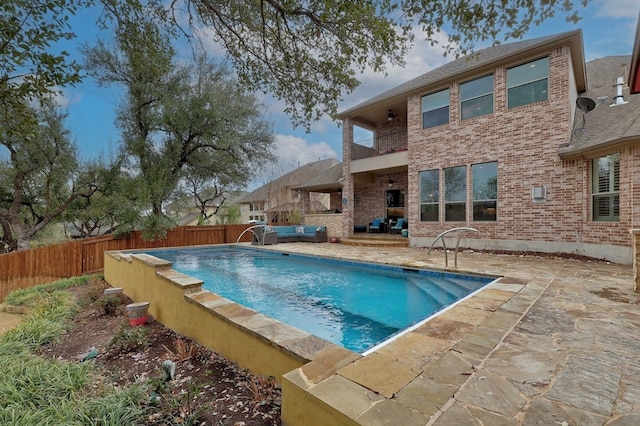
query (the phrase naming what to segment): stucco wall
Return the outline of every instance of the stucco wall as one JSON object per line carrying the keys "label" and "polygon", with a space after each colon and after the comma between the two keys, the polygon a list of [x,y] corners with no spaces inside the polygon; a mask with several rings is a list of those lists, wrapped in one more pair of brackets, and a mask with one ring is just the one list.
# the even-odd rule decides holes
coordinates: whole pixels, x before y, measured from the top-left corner
{"label": "stucco wall", "polygon": [[301,348],[314,348],[309,344],[301,344],[306,340],[313,340],[318,350],[324,346],[317,343],[318,338],[301,332],[287,325],[268,318],[242,306],[202,289],[202,282],[172,270],[171,263],[153,256],[142,254],[128,254],[120,252],[106,252],[104,273],[106,281],[113,287],[122,287],[125,294],[136,302],[150,301],[149,313],[160,322],[177,332],[193,339],[258,375],[267,376],[273,375],[278,380],[286,373],[305,364],[315,354],[289,348],[285,344]]}

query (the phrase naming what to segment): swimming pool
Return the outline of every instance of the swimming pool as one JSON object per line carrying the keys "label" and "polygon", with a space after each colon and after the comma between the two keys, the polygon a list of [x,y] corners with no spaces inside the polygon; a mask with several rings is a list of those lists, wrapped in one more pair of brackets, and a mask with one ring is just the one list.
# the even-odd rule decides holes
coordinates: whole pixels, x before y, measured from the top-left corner
{"label": "swimming pool", "polygon": [[356,352],[364,352],[411,326],[420,322],[488,284],[493,278],[403,268],[305,256],[233,246],[215,246],[217,247],[154,250],[147,253],[172,262],[175,270],[203,281],[205,289],[266,315]]}

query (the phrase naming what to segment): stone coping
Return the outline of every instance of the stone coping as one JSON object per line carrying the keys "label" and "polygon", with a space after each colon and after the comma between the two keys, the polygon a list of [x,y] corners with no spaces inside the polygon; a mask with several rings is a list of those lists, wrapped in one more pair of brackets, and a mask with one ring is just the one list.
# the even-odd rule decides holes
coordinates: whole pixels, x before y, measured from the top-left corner
{"label": "stone coping", "polygon": [[498,345],[545,289],[544,285],[528,286],[519,279],[504,277],[417,328],[382,346],[365,356],[356,356],[333,349],[323,351],[311,362],[285,375],[286,380],[359,424],[387,424],[426,425],[431,417],[437,414]]}

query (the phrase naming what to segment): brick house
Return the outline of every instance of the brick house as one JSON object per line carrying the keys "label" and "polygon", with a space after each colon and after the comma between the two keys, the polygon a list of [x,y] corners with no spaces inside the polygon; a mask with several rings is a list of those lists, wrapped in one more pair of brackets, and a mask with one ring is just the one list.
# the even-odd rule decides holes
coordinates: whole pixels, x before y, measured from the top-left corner
{"label": "brick house", "polygon": [[[585,63],[581,30],[491,47],[453,61],[372,98],[337,115],[343,122],[342,237],[347,237],[377,216],[391,221],[408,217],[410,245],[428,247],[439,233],[455,227],[474,227],[478,233],[464,233],[460,246],[478,249],[576,253],[623,263],[632,262],[630,229],[640,224],[640,95],[630,93],[626,84],[630,71],[631,57],[608,57]],[[372,131],[374,137],[367,141],[353,141],[355,126]],[[617,78],[623,81],[618,87],[613,86]]]}

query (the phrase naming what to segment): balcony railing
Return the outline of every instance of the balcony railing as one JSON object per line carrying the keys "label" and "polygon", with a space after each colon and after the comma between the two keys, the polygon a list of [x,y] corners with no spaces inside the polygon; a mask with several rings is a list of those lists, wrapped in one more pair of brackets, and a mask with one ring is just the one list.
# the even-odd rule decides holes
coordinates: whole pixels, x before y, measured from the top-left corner
{"label": "balcony railing", "polygon": [[352,143],[351,150],[351,160],[362,159],[407,150],[407,131],[384,135],[367,140]]}

